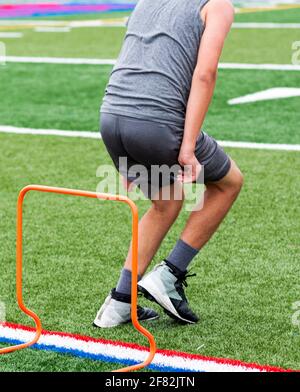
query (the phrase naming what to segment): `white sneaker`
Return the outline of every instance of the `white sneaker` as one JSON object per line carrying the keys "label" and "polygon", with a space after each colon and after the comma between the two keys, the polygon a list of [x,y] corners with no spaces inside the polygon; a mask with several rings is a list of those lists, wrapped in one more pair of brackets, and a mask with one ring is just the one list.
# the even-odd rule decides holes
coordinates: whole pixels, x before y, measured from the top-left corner
{"label": "white sneaker", "polygon": [[[131,296],[122,293],[118,293],[114,288],[106,299],[104,303],[99,310],[95,319],[93,323],[95,327],[104,328],[110,328],[115,327],[119,325],[131,322]],[[149,320],[153,320],[159,317],[158,313],[151,309],[138,306],[137,315],[138,313],[138,320],[142,321]]]}
{"label": "white sneaker", "polygon": [[199,321],[198,317],[189,307],[187,298],[186,298],[183,286],[187,287],[186,278],[194,275],[188,275],[187,271],[183,272],[165,260],[154,268],[150,273],[146,274],[144,278],[138,282],[138,288],[141,293],[143,293],[146,298],[159,304],[169,316],[180,321],[193,324]]}

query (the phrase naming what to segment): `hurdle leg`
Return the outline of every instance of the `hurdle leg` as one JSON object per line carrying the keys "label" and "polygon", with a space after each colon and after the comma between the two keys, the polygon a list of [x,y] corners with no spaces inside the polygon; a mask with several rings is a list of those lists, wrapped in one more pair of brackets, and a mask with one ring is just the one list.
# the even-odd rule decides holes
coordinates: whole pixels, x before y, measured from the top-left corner
{"label": "hurdle leg", "polygon": [[30,191],[34,191],[67,195],[101,199],[106,200],[117,201],[125,203],[130,207],[132,215],[132,263],[131,312],[132,324],[138,331],[148,339],[150,347],[148,357],[142,363],[122,368],[115,371],[122,372],[127,372],[141,369],[149,365],[152,361],[155,355],[156,349],[156,344],[153,335],[139,323],[137,315],[137,294],[138,272],[138,210],[136,205],[132,200],[125,196],[100,193],[78,190],[64,188],[50,187],[38,185],[29,185],[20,191],[17,204],[17,233],[16,256],[16,284],[17,300],[19,307],[23,312],[34,320],[36,327],[35,337],[29,342],[0,349],[0,354],[4,354],[9,353],[29,347],[37,343],[42,333],[42,326],[40,318],[32,311],[25,306],[23,299],[23,284],[22,280],[23,276],[22,272],[23,266],[23,251],[22,247],[23,237],[23,203],[25,195]]}

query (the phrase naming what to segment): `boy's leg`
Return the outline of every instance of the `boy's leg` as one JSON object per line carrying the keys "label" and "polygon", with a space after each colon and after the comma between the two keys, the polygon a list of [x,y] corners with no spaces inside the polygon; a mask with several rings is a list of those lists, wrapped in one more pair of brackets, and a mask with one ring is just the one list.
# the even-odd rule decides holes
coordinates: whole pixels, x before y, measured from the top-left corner
{"label": "boy's leg", "polygon": [[[155,270],[146,276],[143,280],[139,282],[139,288],[149,299],[153,299],[163,307],[169,315],[184,321],[192,323],[198,321],[198,317],[189,309],[187,300],[184,293],[183,285],[187,272],[186,273],[187,264],[192,261],[192,257],[187,257],[193,254],[193,249],[197,254],[197,250],[201,249],[212,236],[232,206],[240,191],[243,183],[243,177],[236,164],[232,161],[231,168],[228,174],[220,181],[215,183],[207,184],[204,196],[204,205],[201,210],[192,212],[184,229],[179,242],[166,260]],[[186,254],[188,262],[183,263],[179,255]],[[177,246],[181,251],[175,251]]]}
{"label": "boy's leg", "polygon": [[[151,207],[142,218],[139,223],[139,245],[138,249],[139,265],[139,273],[140,277],[144,273],[158,249],[162,241],[179,214],[183,203],[183,192],[182,187],[178,182],[171,186],[170,192],[171,198],[168,200],[161,199],[152,201]],[[124,267],[121,273],[117,286],[107,298],[105,302],[100,309],[93,324],[100,327],[113,327],[131,320],[130,314],[131,272],[131,244]],[[151,309],[143,308],[138,308],[138,316],[140,320],[148,320],[157,318],[158,314]],[[162,196],[165,192],[164,188],[159,192]]]}
{"label": "boy's leg", "polygon": [[[138,253],[139,267],[138,272],[140,277],[144,274],[157,251],[161,243],[176,219],[182,207],[184,197],[182,185],[178,183],[175,183],[170,186],[170,191],[166,192],[166,188],[160,190],[160,196],[158,200],[153,200],[151,206],[141,219],[139,223],[139,238]],[[116,290],[128,294],[131,292],[131,271],[132,249],[131,244],[127,256]],[[165,194],[170,194],[170,200],[164,200],[162,196]]]}

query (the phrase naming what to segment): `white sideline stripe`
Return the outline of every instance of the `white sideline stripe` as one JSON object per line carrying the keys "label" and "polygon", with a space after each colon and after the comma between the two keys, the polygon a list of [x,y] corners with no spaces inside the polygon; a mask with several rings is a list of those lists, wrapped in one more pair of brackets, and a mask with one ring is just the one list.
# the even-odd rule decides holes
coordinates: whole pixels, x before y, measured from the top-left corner
{"label": "white sideline stripe", "polygon": [[12,27],[10,26],[23,27],[44,27],[42,26],[49,27],[62,27],[62,26],[74,28],[99,27],[126,27],[126,23],[129,18],[125,17],[123,18],[115,18],[99,20],[99,19],[94,20],[64,21],[63,20],[59,21],[49,21],[27,20],[14,20],[8,21],[6,20],[0,21],[0,26],[5,26]]}
{"label": "white sideline stripe", "polygon": [[[68,58],[46,57],[29,57],[9,56],[5,57],[6,62],[21,63],[34,63],[57,64],[94,65],[113,65],[116,63],[116,59],[102,59],[80,58]],[[260,70],[285,71],[300,71],[300,65],[282,64],[259,64],[237,63],[220,63],[219,66],[220,69],[237,69]]]}
{"label": "white sideline stripe", "polygon": [[77,28],[96,27],[126,27],[127,18],[123,18],[120,20],[104,20],[78,21],[74,21],[67,23],[67,25],[73,28]]}
{"label": "white sideline stripe", "polygon": [[55,64],[62,64],[95,65],[114,65],[117,61],[114,59],[106,59],[72,58],[68,58],[46,57],[27,57],[11,56],[7,56],[4,58],[6,62],[21,63],[32,63]]}
{"label": "white sideline stripe", "polygon": [[[0,133],[28,135],[56,136],[63,137],[84,138],[101,140],[101,136],[98,132],[80,131],[58,130],[41,129],[21,128],[17,127],[0,125]],[[237,148],[252,149],[264,150],[295,151],[300,151],[300,145],[284,144],[276,144],[260,143],[248,142],[226,141],[217,141],[223,147]]]}
{"label": "white sideline stripe", "polygon": [[0,26],[9,26],[16,25],[14,26],[22,25],[26,25],[45,26],[55,26],[63,24],[70,22],[66,20],[55,21],[51,20],[43,20],[41,21],[32,19],[28,20],[17,19],[13,19],[11,20],[0,20]]}
{"label": "white sideline stripe", "polygon": [[35,27],[35,32],[42,33],[69,33],[71,30],[71,28],[69,27]]}
{"label": "white sideline stripe", "polygon": [[0,38],[21,38],[23,37],[23,33],[17,32],[0,32]]}
{"label": "white sideline stripe", "polygon": [[10,126],[4,126],[0,125],[0,133],[8,133],[28,135],[33,135],[56,136],[65,137],[82,138],[97,139],[101,139],[100,133],[96,132],[82,131],[75,131],[48,129],[40,129],[22,128]]}
{"label": "white sideline stripe", "polygon": [[300,151],[300,145],[284,144],[277,144],[261,143],[247,142],[225,141],[218,141],[219,144],[223,147],[237,148],[248,149],[269,150],[278,151]]}
{"label": "white sideline stripe", "polygon": [[219,66],[220,69],[228,69],[259,70],[281,71],[300,71],[300,65],[282,64],[260,64],[238,63],[220,63]]}
{"label": "white sideline stripe", "polygon": [[299,29],[300,27],[300,23],[234,23],[232,28],[243,29]]}
{"label": "white sideline stripe", "polygon": [[282,87],[275,87],[267,90],[259,91],[254,93],[231,99],[228,102],[229,105],[234,105],[243,104],[261,101],[270,100],[275,100],[288,98],[295,97],[300,97],[300,88]]}
{"label": "white sideline stripe", "polygon": [[[69,336],[52,335],[44,333],[39,340],[37,345],[54,346],[58,348],[65,349],[79,350],[88,354],[104,355],[121,361],[130,359],[143,362],[147,354],[147,350],[139,350],[134,348],[102,342],[89,341],[85,342]],[[187,358],[177,355],[168,356],[157,352],[152,363],[153,365],[191,370],[194,371],[219,372],[258,372],[263,370],[247,367],[240,365],[223,364],[218,362],[191,358]],[[19,329],[15,329],[3,326],[0,326],[0,336],[7,339],[18,340],[24,342],[30,341],[34,337],[35,333],[30,331],[26,331]]]}
{"label": "white sideline stripe", "polygon": [[[89,27],[126,27],[127,17],[123,18],[101,19],[90,20],[70,21],[56,21],[20,20],[6,20],[0,21],[0,26],[27,26],[31,27],[44,26],[66,26],[74,28]],[[300,23],[283,23],[249,22],[237,22],[233,24],[233,28],[240,29],[296,29],[300,28]]]}

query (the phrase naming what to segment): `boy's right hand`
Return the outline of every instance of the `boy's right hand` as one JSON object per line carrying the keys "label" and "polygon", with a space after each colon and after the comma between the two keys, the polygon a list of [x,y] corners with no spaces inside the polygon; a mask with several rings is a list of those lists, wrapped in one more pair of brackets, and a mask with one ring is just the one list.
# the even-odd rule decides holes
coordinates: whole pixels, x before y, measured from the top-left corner
{"label": "boy's right hand", "polygon": [[178,181],[184,183],[192,183],[196,181],[197,180],[202,169],[201,165],[195,155],[193,151],[193,153],[182,151],[181,150],[178,160],[183,169],[179,171],[177,178]]}

